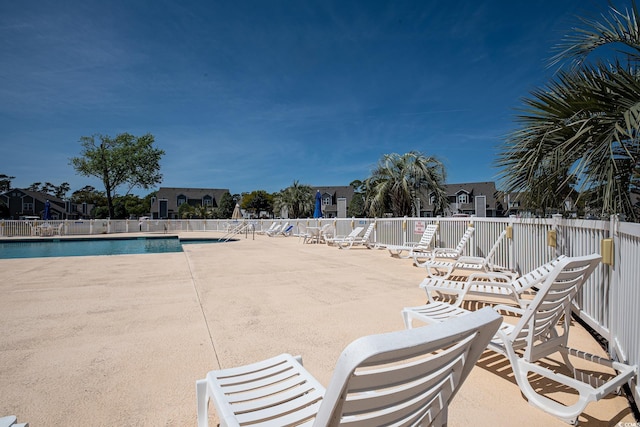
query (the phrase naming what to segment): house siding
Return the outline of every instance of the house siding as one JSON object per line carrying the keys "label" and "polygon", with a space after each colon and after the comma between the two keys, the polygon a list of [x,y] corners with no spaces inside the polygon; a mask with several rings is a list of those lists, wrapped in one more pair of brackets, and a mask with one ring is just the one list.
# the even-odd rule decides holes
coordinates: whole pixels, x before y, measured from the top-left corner
{"label": "house siding", "polygon": [[223,194],[230,191],[228,189],[196,188],[160,187],[152,201],[151,208],[151,214],[154,219],[178,219],[179,200],[192,206],[207,205],[216,208]]}

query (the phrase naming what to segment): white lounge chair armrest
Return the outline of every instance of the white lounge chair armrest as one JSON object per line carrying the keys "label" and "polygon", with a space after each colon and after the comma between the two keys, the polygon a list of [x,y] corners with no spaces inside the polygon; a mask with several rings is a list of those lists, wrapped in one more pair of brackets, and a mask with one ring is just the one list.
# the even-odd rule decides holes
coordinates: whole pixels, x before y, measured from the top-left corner
{"label": "white lounge chair armrest", "polygon": [[447,255],[454,255],[458,253],[455,249],[449,248],[434,248],[432,252],[432,260],[435,260],[435,258],[442,257],[447,257]]}
{"label": "white lounge chair armrest", "polygon": [[498,304],[494,306],[493,305],[493,309],[497,311],[505,311],[516,314],[520,316],[524,315],[525,309],[518,307],[511,306],[503,304]]}
{"label": "white lounge chair armrest", "polygon": [[485,262],[485,258],[481,257],[466,256],[462,256],[457,259],[456,263],[465,264],[463,263],[476,264],[482,264]]}
{"label": "white lounge chair armrest", "polygon": [[498,282],[496,281],[502,280],[508,282],[512,282],[512,277],[510,274],[494,272],[474,272],[469,275],[467,281],[476,280],[484,280]]}

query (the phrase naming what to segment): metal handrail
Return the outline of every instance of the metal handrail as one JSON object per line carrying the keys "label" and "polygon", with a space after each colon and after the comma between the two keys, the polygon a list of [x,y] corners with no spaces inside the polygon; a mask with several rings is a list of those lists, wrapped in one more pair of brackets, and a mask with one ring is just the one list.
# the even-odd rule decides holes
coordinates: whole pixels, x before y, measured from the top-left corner
{"label": "metal handrail", "polygon": [[[222,237],[221,240],[227,242],[232,238],[237,235],[244,232],[246,238],[250,229],[255,233],[255,228],[252,223],[241,223]],[[254,239],[255,239],[255,234],[253,235]]]}

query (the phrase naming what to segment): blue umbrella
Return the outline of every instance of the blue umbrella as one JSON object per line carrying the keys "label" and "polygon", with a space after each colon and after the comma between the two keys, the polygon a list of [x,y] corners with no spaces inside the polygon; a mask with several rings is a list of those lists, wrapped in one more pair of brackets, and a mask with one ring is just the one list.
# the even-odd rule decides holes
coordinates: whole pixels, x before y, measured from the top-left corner
{"label": "blue umbrella", "polygon": [[322,198],[320,193],[319,190],[316,192],[315,199],[315,207],[313,217],[316,218],[321,218],[322,216],[321,203],[322,205]]}
{"label": "blue umbrella", "polygon": [[49,200],[46,200],[44,208],[43,220],[49,220],[50,218],[50,204]]}

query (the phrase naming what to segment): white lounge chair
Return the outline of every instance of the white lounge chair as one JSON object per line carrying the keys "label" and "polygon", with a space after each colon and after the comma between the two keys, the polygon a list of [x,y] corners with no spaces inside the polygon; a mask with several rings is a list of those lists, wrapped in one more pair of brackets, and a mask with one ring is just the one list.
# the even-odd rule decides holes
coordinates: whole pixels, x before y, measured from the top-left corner
{"label": "white lounge chair", "polygon": [[[455,269],[478,270],[486,272],[492,271],[499,272],[504,272],[508,274],[514,274],[506,268],[495,264],[494,260],[496,253],[506,236],[506,230],[503,230],[496,240],[491,248],[485,257],[464,256],[460,256],[456,259],[446,260],[429,259],[422,265],[427,269],[427,273],[430,277],[449,278]],[[436,251],[433,256],[438,256]]]}
{"label": "white lounge chair", "polygon": [[363,236],[358,236],[351,238],[346,238],[342,240],[335,242],[340,249],[349,249],[355,246],[361,245],[365,246],[370,249],[374,246],[371,240],[371,235],[375,227],[375,223],[371,223],[367,228]]}
{"label": "white lounge chair", "polygon": [[347,242],[351,239],[356,238],[364,229],[364,227],[355,227],[348,235],[344,236],[338,236],[330,238],[325,238],[325,240],[329,245],[336,244],[343,241],[347,241]]}
{"label": "white lounge chair", "polygon": [[278,227],[278,223],[274,222],[269,226],[269,228],[261,230],[256,231],[257,234],[263,235],[270,231],[274,230],[275,227]]}
{"label": "white lounge chair", "polygon": [[12,415],[10,416],[4,416],[0,417],[0,427],[27,427],[30,425],[27,423],[17,423],[17,417]]}
{"label": "white lounge chair", "polygon": [[213,400],[221,426],[258,425],[278,426],[293,425],[333,426],[344,425],[364,426],[387,425],[446,425],[449,405],[500,324],[500,315],[488,307],[464,318],[456,319],[433,327],[404,330],[361,338],[351,343],[339,358],[327,390],[302,366],[300,358],[285,354],[260,362],[240,367],[208,372],[206,378],[196,382],[199,427],[208,427],[208,400]]}
{"label": "white lounge chair", "polygon": [[292,235],[294,227],[293,225],[289,225],[281,231],[278,235],[284,236],[286,237]]}
{"label": "white lounge chair", "polygon": [[286,222],[284,224],[278,225],[271,230],[266,232],[266,236],[272,237],[276,236],[282,233],[289,225],[289,224],[290,223]]}
{"label": "white lounge chair", "polygon": [[330,239],[334,238],[336,235],[336,230],[335,225],[331,224],[332,223],[327,223],[321,227],[318,236],[318,243],[328,243],[327,240]]}
{"label": "white lounge chair", "polygon": [[434,294],[451,296],[456,295],[454,305],[460,306],[466,295],[472,295],[490,297],[502,297],[510,300],[523,308],[530,303],[532,299],[522,298],[543,282],[560,260],[567,258],[563,255],[545,264],[518,278],[515,273],[509,273],[479,272],[470,274],[464,282],[438,278],[426,278],[420,283],[419,287],[425,290],[430,302],[435,303]]}
{"label": "white lounge chair", "polygon": [[443,258],[456,259],[463,255],[462,254],[475,229],[470,226],[466,230],[461,239],[455,248],[435,248],[431,251],[427,252],[413,252],[414,264],[419,267],[424,266],[426,262],[419,261],[419,259],[427,258],[429,261],[433,261],[437,258]]}
{"label": "white lounge chair", "polygon": [[[431,224],[426,226],[421,238],[418,242],[407,242],[402,245],[383,245],[389,252],[391,256],[395,256],[401,258],[409,258],[413,257],[413,251],[422,253],[427,252],[433,249],[431,246],[437,230],[437,224]],[[408,251],[408,255],[404,256],[401,254]]]}
{"label": "white lounge chair", "polygon": [[[575,424],[579,415],[583,412],[588,403],[596,401],[617,390],[637,374],[637,367],[607,359],[568,347],[568,340],[570,329],[572,300],[602,258],[597,254],[587,256],[561,259],[541,285],[535,299],[524,309],[500,305],[493,308],[519,314],[522,318],[514,325],[504,322],[488,348],[509,358],[517,384],[529,403],[571,424]],[[465,318],[470,312],[458,306],[440,302],[418,307],[405,308],[402,314],[407,328],[411,328],[413,319],[429,323],[437,323],[454,317]],[[538,392],[529,381],[541,381],[540,377],[576,391],[579,397],[573,404],[565,405]],[[583,371],[575,369],[568,356],[579,358],[597,365],[601,371]],[[537,362],[559,352],[566,369],[551,370],[549,363],[542,364]],[[554,360],[553,365],[563,363]],[[602,380],[605,376],[609,377],[608,381]],[[560,320],[563,326],[558,328]],[[567,369],[572,376],[566,374]]]}

